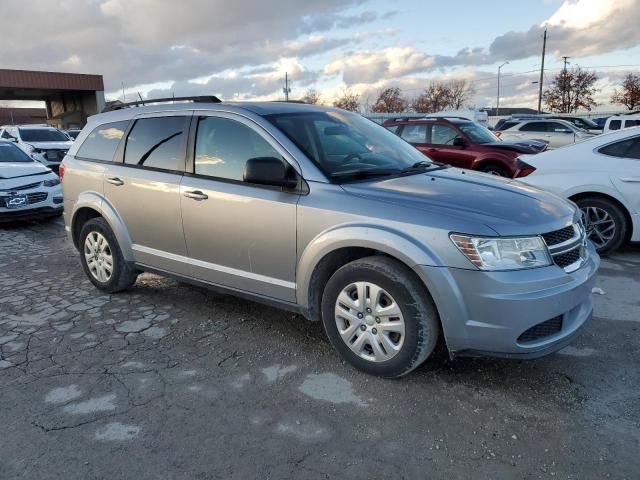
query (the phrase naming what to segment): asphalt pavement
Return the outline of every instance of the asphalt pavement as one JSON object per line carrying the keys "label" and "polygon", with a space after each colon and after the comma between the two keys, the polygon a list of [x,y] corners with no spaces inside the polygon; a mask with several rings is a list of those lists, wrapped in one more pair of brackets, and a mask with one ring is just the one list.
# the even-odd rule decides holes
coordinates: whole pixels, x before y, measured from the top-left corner
{"label": "asphalt pavement", "polygon": [[0,227],[0,479],[281,479],[285,478],[432,479],[496,478],[631,479],[640,478],[640,246],[634,245],[603,261],[594,295],[596,315],[575,343],[550,357],[532,361],[461,358],[451,361],[441,354],[400,380],[385,380],[361,374],[340,360],[325,337],[322,326],[292,314],[144,273],[130,292],[107,296],[96,290],[86,278],[60,220]]}

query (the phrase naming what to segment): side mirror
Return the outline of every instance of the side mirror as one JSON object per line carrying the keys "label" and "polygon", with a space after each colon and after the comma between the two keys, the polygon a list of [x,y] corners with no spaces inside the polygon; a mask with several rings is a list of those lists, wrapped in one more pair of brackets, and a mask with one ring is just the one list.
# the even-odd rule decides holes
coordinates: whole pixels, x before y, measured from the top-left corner
{"label": "side mirror", "polygon": [[247,160],[243,173],[243,180],[248,183],[289,188],[294,188],[299,183],[295,173],[292,168],[281,159],[272,157],[257,157]]}
{"label": "side mirror", "polygon": [[455,137],[453,140],[453,141],[452,145],[458,147],[463,147],[463,148],[467,146],[467,143],[465,139],[461,137]]}

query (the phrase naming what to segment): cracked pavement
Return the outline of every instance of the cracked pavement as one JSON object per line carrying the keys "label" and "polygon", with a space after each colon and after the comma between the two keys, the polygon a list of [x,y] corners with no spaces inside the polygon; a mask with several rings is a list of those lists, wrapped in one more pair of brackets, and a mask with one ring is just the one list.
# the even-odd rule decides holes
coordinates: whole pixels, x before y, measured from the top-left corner
{"label": "cracked pavement", "polygon": [[155,275],[143,274],[129,293],[103,295],[87,280],[59,219],[47,222],[9,225],[0,229],[0,479],[71,479],[130,478],[134,479],[325,478],[562,478],[569,479],[636,478],[640,469],[640,351],[637,332],[640,327],[640,246],[633,246],[603,262],[597,284],[605,295],[595,294],[595,317],[573,345],[550,357],[533,361],[433,358],[408,377],[392,381],[366,376],[345,365],[331,348],[319,323],[310,323],[293,314],[208,291]]}

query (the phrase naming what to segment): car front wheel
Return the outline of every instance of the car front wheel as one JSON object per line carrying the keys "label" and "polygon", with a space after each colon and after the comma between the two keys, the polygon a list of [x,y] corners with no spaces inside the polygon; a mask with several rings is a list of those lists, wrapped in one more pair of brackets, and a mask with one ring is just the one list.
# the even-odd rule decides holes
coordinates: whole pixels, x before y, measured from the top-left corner
{"label": "car front wheel", "polygon": [[425,361],[434,349],[440,333],[440,323],[434,303],[423,285],[412,271],[396,260],[387,257],[375,256],[354,261],[340,268],[329,280],[324,291],[322,305],[322,316],[325,329],[332,344],[344,358],[357,368],[367,373],[387,377],[399,377],[408,373]]}

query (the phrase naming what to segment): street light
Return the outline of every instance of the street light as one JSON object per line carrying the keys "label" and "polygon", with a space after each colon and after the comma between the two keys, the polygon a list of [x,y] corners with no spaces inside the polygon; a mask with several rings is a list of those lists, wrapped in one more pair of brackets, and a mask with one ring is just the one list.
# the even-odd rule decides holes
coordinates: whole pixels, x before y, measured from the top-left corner
{"label": "street light", "polygon": [[508,64],[509,64],[508,60],[498,67],[497,88],[497,93],[496,112],[496,116],[499,117],[499,113],[500,93],[500,76],[502,67]]}

